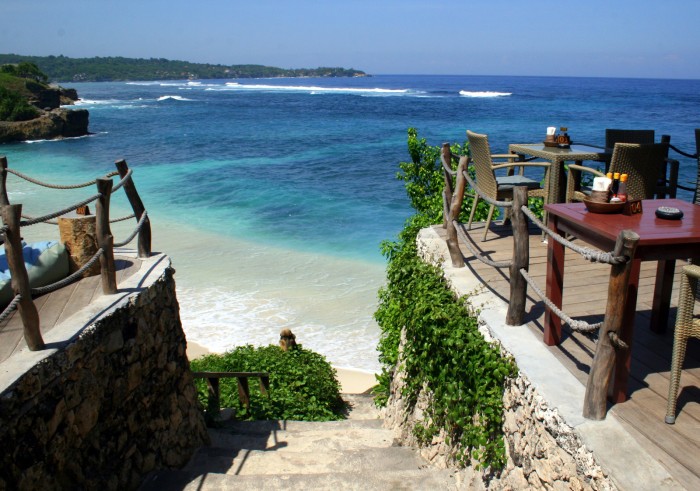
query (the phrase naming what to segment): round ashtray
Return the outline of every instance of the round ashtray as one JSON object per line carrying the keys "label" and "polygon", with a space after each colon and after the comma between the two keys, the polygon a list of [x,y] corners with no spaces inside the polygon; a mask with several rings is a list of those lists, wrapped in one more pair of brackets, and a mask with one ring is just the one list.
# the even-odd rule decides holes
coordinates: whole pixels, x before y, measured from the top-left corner
{"label": "round ashtray", "polygon": [[655,213],[658,218],[670,220],[677,220],[683,218],[683,213],[679,208],[662,206],[656,209]]}

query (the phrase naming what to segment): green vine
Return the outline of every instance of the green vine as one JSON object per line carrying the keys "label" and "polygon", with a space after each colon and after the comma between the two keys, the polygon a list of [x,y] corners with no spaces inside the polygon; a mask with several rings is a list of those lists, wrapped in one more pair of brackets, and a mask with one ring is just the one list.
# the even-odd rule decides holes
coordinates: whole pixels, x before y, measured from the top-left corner
{"label": "green vine", "polygon": [[[377,404],[385,404],[388,398],[390,381],[399,358],[400,331],[405,330],[402,363],[406,376],[403,396],[413,405],[419,392],[427,386],[432,395],[425,420],[414,428],[414,434],[421,442],[427,443],[443,429],[459,450],[454,460],[466,466],[473,458],[477,465],[499,470],[505,463],[505,452],[502,431],[503,412],[502,399],[506,378],[516,376],[517,369],[512,360],[502,357],[497,347],[487,342],[479,332],[476,315],[463,300],[457,299],[447,284],[440,269],[424,262],[417,256],[416,237],[420,228],[442,221],[442,194],[443,179],[439,161],[439,147],[430,147],[413,128],[408,130],[411,162],[400,164],[409,197],[417,213],[408,220],[397,241],[384,241],[381,252],[388,258],[387,284],[379,293],[379,307],[374,315],[383,333],[378,346],[383,367],[375,392]],[[455,145],[456,153],[466,150],[464,146]],[[477,211],[477,216],[483,218],[486,208]]]}

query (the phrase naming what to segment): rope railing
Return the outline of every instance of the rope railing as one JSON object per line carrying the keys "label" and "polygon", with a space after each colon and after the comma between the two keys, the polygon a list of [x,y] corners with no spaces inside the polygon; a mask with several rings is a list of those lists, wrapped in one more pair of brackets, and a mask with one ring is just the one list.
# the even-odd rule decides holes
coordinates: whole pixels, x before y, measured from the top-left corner
{"label": "rope railing", "polygon": [[528,207],[523,206],[522,211],[536,226],[557,242],[579,254],[589,261],[610,264],[622,264],[628,262],[629,258],[622,256],[614,256],[612,252],[604,252],[599,250],[577,245],[554,232],[550,229],[540,220],[536,216]]}
{"label": "rope railing", "polygon": [[121,242],[116,242],[112,245],[115,247],[122,247],[126,245],[132,241],[140,231],[144,224],[147,218],[147,213],[148,212],[144,211],[137,225],[133,231],[128,238]]}
{"label": "rope railing", "polygon": [[91,197],[84,200],[76,204],[53,213],[48,214],[40,217],[36,217],[30,220],[22,221],[20,225],[23,227],[26,226],[30,226],[39,223],[44,223],[54,218],[57,218],[61,216],[71,212],[96,200],[103,196],[102,194],[98,193]]}
{"label": "rope railing", "polygon": [[[127,181],[131,179],[133,171],[132,169],[129,169],[124,177],[114,186],[113,187],[111,192],[113,193],[115,192],[123,186]],[[117,172],[110,174],[113,175],[118,175],[118,172]]]}
{"label": "rope railing", "polygon": [[[96,180],[78,184],[61,185],[48,183],[35,179],[20,172],[10,168],[6,168],[5,170],[10,173],[14,174],[16,176],[34,184],[44,187],[54,189],[63,189],[63,190],[84,188],[95,184]],[[112,177],[118,175],[118,172],[114,171],[109,173],[104,177]]]}
{"label": "rope railing", "polygon": [[494,268],[507,268],[511,266],[513,260],[503,261],[493,261],[477,251],[471,243],[463,229],[464,225],[455,220],[452,223],[456,230],[459,238],[461,239],[461,243],[465,245],[476,259]]}
{"label": "rope railing", "polygon": [[0,323],[6,320],[16,309],[22,299],[21,295],[17,294],[3,311],[0,315]]}
{"label": "rope railing", "polygon": [[[39,315],[33,300],[34,296],[44,295],[60,289],[85,277],[98,260],[101,264],[100,270],[103,293],[107,295],[117,293],[114,246],[122,247],[138,236],[138,258],[145,258],[151,256],[151,238],[150,221],[133,181],[133,172],[124,160],[115,161],[117,170],[89,182],[63,185],[44,182],[7,167],[7,158],[0,156],[0,200],[3,223],[0,229],[0,240],[5,242],[9,268],[12,278],[15,297],[0,315],[0,323],[11,316],[15,311],[19,311],[24,329],[24,338],[32,351],[44,349],[45,345],[41,336]],[[40,223],[58,224],[54,219],[70,213],[96,201],[94,226],[98,250],[78,270],[57,282],[39,287],[31,287],[22,255],[21,228]],[[98,193],[63,209],[37,217],[22,214],[22,204],[10,204],[5,181],[8,172],[33,184],[54,189],[77,189],[95,185]],[[110,198],[112,194],[122,187],[134,213],[110,220]],[[115,244],[109,224],[135,218],[139,218],[135,229],[125,241]],[[120,180],[113,186],[113,176],[121,176]]]}
{"label": "rope railing", "polygon": [[698,157],[698,153],[691,154],[681,150],[669,143],[669,148],[673,150],[679,154],[684,156],[688,158],[697,159]]}
{"label": "rope railing", "polygon": [[31,290],[32,295],[40,295],[52,292],[70,284],[82,278],[83,274],[101,257],[104,251],[101,247],[91,259],[86,262],[83,266],[67,277],[52,284],[41,287],[33,288]]}

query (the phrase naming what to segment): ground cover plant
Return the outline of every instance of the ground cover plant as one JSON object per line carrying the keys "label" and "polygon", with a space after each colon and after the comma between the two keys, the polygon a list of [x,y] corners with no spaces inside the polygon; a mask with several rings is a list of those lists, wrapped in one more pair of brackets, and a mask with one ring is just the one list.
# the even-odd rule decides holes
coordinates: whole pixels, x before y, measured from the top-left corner
{"label": "ground cover plant", "polygon": [[[427,443],[442,429],[460,449],[454,457],[457,462],[466,465],[470,462],[496,470],[505,465],[505,452],[502,432],[503,410],[502,399],[506,378],[516,376],[517,369],[512,360],[502,357],[497,347],[487,342],[479,332],[476,315],[464,301],[456,298],[445,281],[439,268],[425,263],[417,256],[416,237],[420,229],[442,221],[442,194],[443,180],[439,159],[439,147],[428,145],[412,127],[408,132],[408,144],[411,161],[400,163],[401,172],[398,177],[405,182],[408,195],[416,212],[408,221],[396,241],[387,241],[382,244],[382,252],[388,259],[387,284],[379,293],[379,304],[375,317],[382,331],[378,349],[383,366],[375,392],[377,404],[386,404],[390,384],[399,356],[399,346],[402,329],[405,334],[403,369],[406,374],[404,396],[410,404],[415,404],[418,393],[426,386],[432,393],[424,424],[415,426],[414,432],[419,441]],[[452,146],[453,154],[458,155],[469,150],[466,144]],[[487,208],[486,204],[476,214],[476,220],[484,219]],[[461,214],[468,213],[471,200],[466,200]]]}
{"label": "ground cover plant", "polygon": [[[247,345],[236,348],[222,355],[212,354],[191,361],[191,370],[196,371],[270,372],[270,386],[269,397],[261,394],[256,378],[249,379],[251,398],[250,410],[245,407],[238,398],[236,379],[221,379],[220,386],[221,394],[220,407],[234,409],[236,419],[249,420],[281,419],[288,420],[319,421],[339,420],[344,417],[345,406],[340,394],[340,387],[335,370],[323,356],[299,345],[294,349],[285,352],[278,346],[273,345],[262,347]],[[199,399],[204,408],[207,404],[207,390],[204,380],[196,380]]]}

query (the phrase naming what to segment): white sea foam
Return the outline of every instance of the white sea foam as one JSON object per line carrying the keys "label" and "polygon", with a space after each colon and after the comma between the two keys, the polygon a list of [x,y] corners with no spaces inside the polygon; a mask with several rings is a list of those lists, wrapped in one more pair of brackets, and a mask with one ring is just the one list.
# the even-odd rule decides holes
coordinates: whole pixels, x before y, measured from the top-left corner
{"label": "white sea foam", "polygon": [[471,91],[461,90],[459,93],[460,95],[465,97],[480,98],[485,98],[500,97],[509,96],[513,93],[506,92],[484,91]]}
{"label": "white sea foam", "polygon": [[74,102],[74,106],[93,105],[109,105],[118,103],[123,101],[118,100],[114,99],[99,100],[85,99],[80,99]]}
{"label": "white sea foam", "polygon": [[173,100],[182,101],[192,101],[192,99],[186,98],[181,96],[173,95],[167,95],[157,98],[157,101]]}
{"label": "white sea foam", "polygon": [[281,85],[259,84],[241,84],[237,82],[228,82],[218,90],[264,91],[293,91],[317,93],[339,93],[362,94],[389,95],[404,95],[412,92],[408,89],[394,89],[372,88],[350,87],[332,87],[310,86]]}

